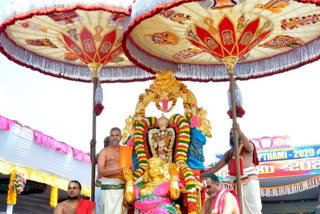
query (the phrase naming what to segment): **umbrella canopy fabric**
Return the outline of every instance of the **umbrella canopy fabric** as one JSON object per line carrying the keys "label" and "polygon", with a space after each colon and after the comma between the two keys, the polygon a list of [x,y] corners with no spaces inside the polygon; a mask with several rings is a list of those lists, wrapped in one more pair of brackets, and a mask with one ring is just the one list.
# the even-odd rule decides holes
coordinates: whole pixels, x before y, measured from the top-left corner
{"label": "umbrella canopy fabric", "polygon": [[296,0],[296,1],[304,3],[310,3],[314,4],[318,6],[320,6],[320,1],[318,0]]}
{"label": "umbrella canopy fabric", "polygon": [[[305,4],[294,1],[284,0],[272,0],[236,1],[232,0],[218,1],[209,0],[201,1],[179,0],[171,1],[159,0],[145,5],[143,0],[137,0],[132,8],[131,23],[122,40],[125,53],[131,61],[141,68],[153,73],[163,70],[173,70],[177,79],[199,81],[226,81],[230,79],[222,59],[227,56],[236,56],[240,58],[235,70],[236,79],[244,80],[271,75],[292,69],[320,58],[320,8],[312,4]],[[146,6],[142,10],[142,3]]]}
{"label": "umbrella canopy fabric", "polygon": [[87,65],[94,62],[104,65],[99,73],[99,78],[101,82],[116,82],[139,81],[145,80],[153,78],[153,75],[146,72],[134,66],[123,53],[121,45],[122,34],[125,29],[123,23],[129,18],[132,1],[130,0],[121,1],[113,0],[109,1],[95,0],[88,1],[82,0],[74,0],[63,2],[54,0],[48,1],[41,1],[37,0],[27,1],[16,0],[10,5],[1,21],[0,32],[0,51],[11,60],[19,64],[52,76],[73,80],[85,82],[90,82],[92,78],[92,74]]}

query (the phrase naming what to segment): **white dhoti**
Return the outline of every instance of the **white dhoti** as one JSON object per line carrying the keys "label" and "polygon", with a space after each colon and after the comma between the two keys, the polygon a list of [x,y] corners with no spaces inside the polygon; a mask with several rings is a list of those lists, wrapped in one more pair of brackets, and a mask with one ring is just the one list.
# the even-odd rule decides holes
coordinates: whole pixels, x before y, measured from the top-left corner
{"label": "white dhoti", "polygon": [[[244,168],[244,174],[241,178],[242,195],[243,209],[243,214],[261,214],[262,206],[260,192],[260,188],[257,171],[256,171],[255,167]],[[231,180],[235,181],[235,177],[231,175]]]}
{"label": "white dhoti", "polygon": [[101,181],[102,184],[101,189],[102,203],[101,210],[101,214],[122,214],[122,207],[124,196],[124,188],[125,186],[124,181],[118,178],[102,178]]}
{"label": "white dhoti", "polygon": [[98,175],[97,164],[96,166],[96,175],[95,192],[95,213],[97,214],[101,214],[101,203],[102,205],[101,200],[101,182],[99,178],[98,179]]}
{"label": "white dhoti", "polygon": [[[101,183],[100,181],[97,181],[96,180],[95,193],[95,210],[96,214],[101,214],[101,210],[100,210],[102,202],[101,201]],[[100,185],[99,187],[99,183],[100,182]]]}

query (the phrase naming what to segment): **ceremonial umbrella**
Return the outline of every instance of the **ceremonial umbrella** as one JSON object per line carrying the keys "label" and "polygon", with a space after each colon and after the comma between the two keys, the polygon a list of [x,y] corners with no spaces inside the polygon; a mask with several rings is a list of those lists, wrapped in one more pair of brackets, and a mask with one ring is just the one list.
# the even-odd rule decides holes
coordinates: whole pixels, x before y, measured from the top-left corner
{"label": "ceremonial umbrella", "polygon": [[[178,80],[204,81],[230,81],[233,123],[236,124],[236,115],[242,113],[236,111],[234,77],[238,80],[247,80],[277,74],[300,66],[320,58],[320,8],[313,4],[302,3],[286,0],[250,0],[245,1],[229,0],[206,0],[202,1],[180,0],[154,0],[147,3],[142,0],[137,0],[132,8],[131,23],[127,29],[122,40],[124,51],[128,58],[138,66],[152,73],[164,70],[172,70]],[[235,145],[237,168],[237,176],[238,192],[242,201],[241,192],[238,149]],[[236,146],[238,137],[234,136]]]}
{"label": "ceremonial umbrella", "polygon": [[[66,1],[54,0],[30,0],[26,1],[20,0],[14,0],[6,10],[0,28],[0,51],[9,59],[21,65],[48,75],[69,80],[84,82],[89,82],[93,81],[94,85],[93,90],[93,104],[94,108],[92,126],[92,137],[90,149],[92,166],[91,191],[91,199],[94,200],[95,168],[96,122],[96,117],[101,111],[103,107],[101,103],[101,96],[96,96],[96,90],[99,80],[101,83],[108,82],[120,82],[141,81],[153,78],[152,74],[147,73],[133,65],[126,57],[123,53],[121,45],[122,33],[124,29],[122,25],[130,14],[130,10],[132,1],[128,0],[123,1],[113,0],[106,1],[102,0],[70,0]],[[97,90],[98,94],[101,94],[101,90]]]}

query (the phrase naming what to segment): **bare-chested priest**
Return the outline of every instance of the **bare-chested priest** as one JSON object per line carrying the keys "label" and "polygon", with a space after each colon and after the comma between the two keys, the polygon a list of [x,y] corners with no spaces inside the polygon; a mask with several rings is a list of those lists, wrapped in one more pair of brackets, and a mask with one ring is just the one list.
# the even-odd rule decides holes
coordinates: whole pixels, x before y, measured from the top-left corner
{"label": "bare-chested priest", "polygon": [[[123,180],[123,175],[122,171],[124,167],[130,168],[130,166],[123,165],[121,159],[126,159],[123,157],[119,157],[124,155],[122,151],[130,148],[132,153],[132,147],[120,146],[119,144],[122,138],[120,128],[115,127],[110,130],[109,140],[111,145],[101,150],[98,159],[98,173],[101,178],[101,191],[102,201],[101,210],[101,214],[123,214],[123,203],[125,184]],[[131,153],[130,156],[130,165],[131,163]]]}
{"label": "bare-chested priest", "polygon": [[81,198],[80,199],[81,189],[81,185],[78,181],[74,180],[69,182],[67,191],[68,199],[58,204],[56,208],[54,210],[54,214],[95,214],[95,210],[94,209],[95,203],[85,199]]}

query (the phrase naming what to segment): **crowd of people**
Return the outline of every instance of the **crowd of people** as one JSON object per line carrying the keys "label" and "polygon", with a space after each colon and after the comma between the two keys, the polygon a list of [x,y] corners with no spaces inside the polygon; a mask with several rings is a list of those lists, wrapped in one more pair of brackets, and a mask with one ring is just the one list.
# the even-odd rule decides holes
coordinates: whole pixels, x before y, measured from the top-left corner
{"label": "crowd of people", "polygon": [[[97,169],[98,173],[96,187],[95,203],[84,199],[80,198],[81,190],[81,184],[77,181],[71,181],[68,186],[68,199],[58,204],[54,211],[54,214],[67,214],[71,213],[80,214],[123,214],[132,213],[136,214],[153,213],[179,213],[179,207],[172,205],[172,200],[166,200],[170,198],[174,200],[179,198],[181,185],[178,181],[178,173],[173,163],[169,167],[169,178],[166,183],[164,168],[160,158],[152,158],[148,160],[148,164],[156,166],[147,171],[150,183],[138,187],[133,184],[132,172],[134,169],[131,163],[125,166],[121,166],[121,151],[124,146],[120,145],[121,137],[121,130],[117,127],[110,129],[110,135],[104,139],[104,147],[97,156]],[[262,207],[260,193],[260,189],[258,177],[255,167],[258,163],[254,144],[250,142],[241,130],[239,124],[230,130],[230,145],[231,149],[227,151],[216,165],[202,172],[203,185],[206,192],[206,200],[201,209],[200,214],[241,214],[239,199],[236,190],[222,188],[218,178],[215,173],[228,164],[229,173],[232,183],[236,188],[235,165],[235,151],[234,134],[239,137],[238,143],[240,162],[242,197],[242,202],[243,214],[261,214]],[[136,207],[134,211],[130,211],[129,204],[135,202]],[[139,202],[146,200],[150,202],[147,207],[143,202],[139,208]],[[153,200],[152,195],[157,195],[157,200]],[[237,133],[233,133],[235,129]]]}

